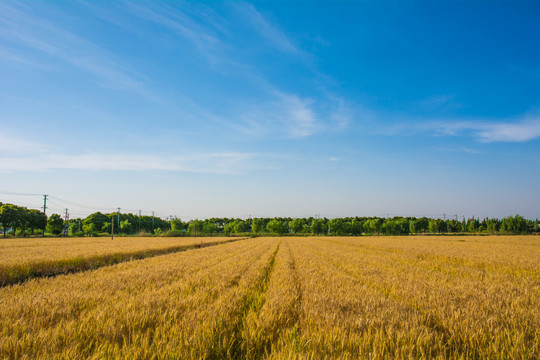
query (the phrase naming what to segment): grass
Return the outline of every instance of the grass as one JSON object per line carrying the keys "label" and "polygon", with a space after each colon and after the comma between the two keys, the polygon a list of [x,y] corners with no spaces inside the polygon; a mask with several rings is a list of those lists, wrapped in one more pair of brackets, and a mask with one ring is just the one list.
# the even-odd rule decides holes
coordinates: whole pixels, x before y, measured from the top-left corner
{"label": "grass", "polygon": [[56,358],[255,359],[422,359],[480,359],[493,358],[536,359],[540,356],[540,238],[532,236],[514,237],[468,237],[464,243],[455,237],[422,237],[385,238],[291,237],[249,239],[104,267],[94,271],[33,280],[0,289],[0,358]]}

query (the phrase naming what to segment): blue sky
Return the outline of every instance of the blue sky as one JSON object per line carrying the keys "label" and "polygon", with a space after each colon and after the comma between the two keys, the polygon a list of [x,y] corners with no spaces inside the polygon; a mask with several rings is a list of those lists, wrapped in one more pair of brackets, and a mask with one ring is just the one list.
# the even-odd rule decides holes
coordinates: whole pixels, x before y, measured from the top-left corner
{"label": "blue sky", "polygon": [[51,194],[49,213],[69,208],[72,217],[84,216],[99,209],[149,213],[183,218],[289,216],[416,216],[501,217],[518,213],[529,218],[540,217],[540,2],[511,1],[362,1],[354,2],[262,1],[258,2],[102,1],[1,1],[0,11],[0,200],[38,208],[43,200],[37,194]]}

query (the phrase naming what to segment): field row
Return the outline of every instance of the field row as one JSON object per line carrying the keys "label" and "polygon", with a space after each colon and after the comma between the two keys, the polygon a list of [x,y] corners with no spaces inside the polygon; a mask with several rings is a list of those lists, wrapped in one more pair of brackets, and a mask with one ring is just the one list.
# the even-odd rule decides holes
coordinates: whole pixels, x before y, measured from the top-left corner
{"label": "field row", "polygon": [[[119,264],[94,271],[36,280],[0,289],[0,358],[174,358],[213,359],[236,358],[258,359],[391,358],[507,358],[534,359],[540,357],[540,274],[539,239],[530,236],[521,244],[513,244],[514,238],[509,238],[507,243],[499,238],[432,239],[398,238],[392,242],[379,238],[284,238],[249,239],[201,249]],[[505,260],[499,253],[489,252],[493,249],[517,250]]]}
{"label": "field row", "polygon": [[117,263],[196,248],[210,246],[237,240],[238,238],[223,237],[203,238],[204,237],[189,238],[120,237],[113,239],[85,237],[81,238],[44,238],[10,239],[0,241],[0,287],[20,282],[35,277],[41,277],[83,271]]}

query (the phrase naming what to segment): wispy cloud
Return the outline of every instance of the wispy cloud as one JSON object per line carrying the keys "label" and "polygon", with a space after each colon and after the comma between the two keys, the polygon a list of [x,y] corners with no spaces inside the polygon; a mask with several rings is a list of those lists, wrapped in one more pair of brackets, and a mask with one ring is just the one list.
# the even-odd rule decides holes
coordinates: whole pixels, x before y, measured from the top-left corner
{"label": "wispy cloud", "polygon": [[273,24],[266,18],[251,4],[240,2],[232,5],[237,12],[242,17],[266,40],[275,48],[281,51],[296,54],[304,53],[296,46],[295,46],[291,40],[280,27]]}
{"label": "wispy cloud", "polygon": [[142,154],[127,155],[123,154],[114,155],[94,154],[64,155],[51,153],[47,154],[37,154],[33,156],[0,156],[0,171],[4,172],[19,171],[26,171],[43,172],[61,169],[96,171],[161,171],[207,173],[221,174],[241,172],[251,167],[254,159],[261,155],[252,153],[226,152],[179,156],[150,156]]}
{"label": "wispy cloud", "polygon": [[445,94],[443,95],[437,95],[426,98],[415,102],[416,107],[420,109],[434,109],[442,107],[442,106],[446,105],[454,99],[454,95]]}
{"label": "wispy cloud", "polygon": [[448,152],[462,152],[470,154],[481,154],[481,152],[477,150],[465,147],[459,147],[457,148],[440,148],[436,149],[439,151]]}
{"label": "wispy cloud", "polygon": [[10,136],[9,137],[4,131],[0,136],[0,158],[3,156],[17,154],[17,155],[26,154],[30,154],[39,153],[44,151],[48,151],[50,147],[35,141],[28,140]]}
{"label": "wispy cloud", "polygon": [[439,122],[432,125],[437,132],[441,134],[452,135],[456,136],[466,134],[470,134],[482,142],[488,143],[493,142],[522,142],[534,140],[540,137],[540,118],[528,118],[528,117],[519,121],[511,122],[464,121],[452,122]]}
{"label": "wispy cloud", "polygon": [[298,96],[289,94],[279,93],[280,102],[277,105],[281,108],[281,112],[277,114],[277,120],[285,126],[286,132],[290,137],[303,137],[311,135],[317,131],[317,118],[314,112],[310,106],[313,101],[307,100],[301,100]]}
{"label": "wispy cloud", "polygon": [[[471,120],[458,117],[453,119],[433,120],[410,116],[406,117],[393,113],[373,112],[374,125],[371,130],[372,134],[392,136],[409,136],[413,135],[426,134],[434,136],[444,136],[467,137],[482,143],[507,142],[523,142],[535,140],[540,138],[540,117],[533,111],[522,116],[500,120],[490,119]],[[461,151],[467,151],[462,147]]]}
{"label": "wispy cloud", "polygon": [[211,65],[215,65],[220,62],[228,60],[224,56],[223,44],[218,33],[212,28],[216,27],[221,31],[225,31],[218,20],[220,18],[215,13],[210,14],[211,10],[206,8],[206,12],[198,12],[199,16],[204,20],[198,21],[194,17],[189,15],[187,11],[188,5],[184,6],[187,10],[184,12],[163,3],[158,3],[146,2],[141,4],[134,2],[126,2],[125,7],[132,15],[153,23],[158,26],[163,27],[193,44],[197,52],[203,56]]}
{"label": "wispy cloud", "polygon": [[289,155],[271,152],[250,152],[225,149],[202,150],[184,149],[169,150],[168,154],[162,153],[132,152],[94,149],[81,152],[68,151],[60,145],[54,146],[36,140],[26,139],[19,134],[0,130],[0,172],[14,172],[18,171],[39,172],[49,172],[57,170],[108,171],[122,171],[145,172],[158,171],[221,174],[235,174],[248,172],[254,170],[274,170],[279,168],[283,161],[290,160]]}
{"label": "wispy cloud", "polygon": [[44,70],[49,71],[57,71],[60,69],[45,64],[22,54],[15,50],[11,48],[5,47],[0,47],[0,60],[10,63],[16,67],[21,68],[35,68]]}
{"label": "wispy cloud", "polygon": [[239,121],[232,124],[233,128],[250,136],[266,137],[269,136],[284,138],[299,138],[309,136],[313,134],[317,131],[319,126],[317,116],[312,108],[313,100],[300,98],[298,95],[285,93],[276,91],[273,95],[273,99],[265,102],[247,105],[241,108],[237,116]]}
{"label": "wispy cloud", "polygon": [[[28,49],[41,52],[61,60],[93,76],[99,85],[115,90],[132,92],[153,100],[159,99],[145,87],[143,77],[108,51],[85,39],[51,22],[33,15],[26,9],[22,10],[15,6],[10,6],[6,4],[0,4],[0,36],[10,43],[15,43],[19,46],[24,45]],[[19,54],[11,53],[4,49],[2,55],[4,59],[32,64],[32,61],[24,58]]]}
{"label": "wispy cloud", "polygon": [[[245,51],[245,33],[254,33],[257,43],[264,42],[272,51],[279,50],[283,61],[298,59],[302,62],[309,57],[280,27],[262,14],[251,4],[240,2],[226,5],[227,10],[232,8],[237,24],[231,24],[231,17],[226,19],[212,9],[188,3],[179,8],[161,3],[127,3],[126,8],[134,15],[171,31],[184,41],[191,43],[196,53],[210,64],[212,70],[227,76],[235,76],[235,81],[252,88],[259,94],[256,98],[250,98],[242,105],[243,100],[231,99],[230,103],[233,108],[228,111],[229,116],[209,116],[209,110],[205,110],[205,118],[213,118],[213,121],[237,130],[244,134],[268,137],[297,138],[310,136],[320,131],[327,126],[336,129],[344,129],[353,118],[345,100],[324,89],[313,96],[307,96],[283,87],[264,74],[259,64],[242,55]],[[316,82],[323,76],[316,71],[312,74]],[[237,25],[241,23],[242,35],[237,34]]]}
{"label": "wispy cloud", "polygon": [[265,99],[241,103],[235,109],[234,114],[229,117],[235,121],[228,124],[232,129],[250,136],[287,138],[291,139],[308,137],[323,132],[337,132],[342,131],[349,126],[351,122],[358,120],[363,121],[371,117],[368,113],[357,106],[352,106],[344,99],[327,92],[323,98],[318,96],[310,97],[295,93],[284,92],[274,87],[270,84],[264,83],[263,86],[268,95]]}
{"label": "wispy cloud", "polygon": [[[181,119],[189,118],[237,129],[242,133],[253,134],[267,137],[294,138],[308,137],[326,129],[343,130],[354,118],[354,113],[346,100],[325,89],[326,77],[307,64],[306,71],[315,85],[308,95],[300,88],[282,84],[267,74],[259,59],[255,60],[245,55],[245,50],[251,42],[262,43],[273,52],[279,52],[280,61],[296,61],[298,66],[309,62],[309,55],[276,23],[256,9],[254,5],[241,2],[215,7],[195,3],[139,2],[124,1],[106,9],[89,3],[81,3],[87,11],[100,19],[121,27],[128,32],[136,31],[133,24],[152,24],[152,28],[159,29],[146,36],[165,37],[181,49],[184,56],[203,58],[209,70],[218,74],[203,75],[204,77],[219,76],[218,81],[231,81],[233,88],[252,89],[256,95],[247,98],[237,97],[234,93],[221,95],[226,108],[217,109],[204,98],[189,92],[189,86],[180,83],[172,92],[160,94],[150,90],[148,85],[150,77],[139,71],[129,63],[129,58],[118,58],[114,52],[99,45],[82,34],[73,32],[64,23],[59,24],[37,15],[26,6],[15,3],[0,4],[0,36],[8,43],[17,44],[18,54],[8,48],[0,49],[0,56],[14,63],[31,64],[31,54],[45,55],[72,66],[87,74],[91,80],[103,87],[118,91],[134,93],[156,102],[179,107],[175,111],[182,114]],[[63,71],[56,62],[57,71]],[[225,16],[219,13],[220,9],[225,12]],[[250,104],[242,107],[242,102]]]}

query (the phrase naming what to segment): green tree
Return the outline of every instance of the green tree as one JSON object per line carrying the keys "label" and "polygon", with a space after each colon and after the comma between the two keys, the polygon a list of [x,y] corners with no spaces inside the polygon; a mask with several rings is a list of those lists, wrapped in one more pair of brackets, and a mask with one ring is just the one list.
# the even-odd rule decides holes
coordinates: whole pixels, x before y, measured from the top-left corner
{"label": "green tree", "polygon": [[519,215],[515,215],[514,217],[511,216],[503,218],[501,222],[501,230],[507,233],[522,234],[527,233],[528,228],[527,221],[523,217]]}
{"label": "green tree", "polygon": [[[96,231],[101,231],[104,223],[107,222],[111,221],[111,216],[108,216],[99,212],[97,212],[90,215],[86,218],[83,221],[83,225],[90,224],[88,223],[92,223],[96,226]],[[116,223],[114,224],[115,232],[118,230],[116,225],[118,224]],[[116,220],[117,218],[115,215],[114,219]]]}
{"label": "green tree", "polygon": [[193,236],[197,236],[198,235],[202,232],[203,226],[203,222],[199,220],[193,220],[189,223],[188,228],[188,233]]}
{"label": "green tree", "polygon": [[441,233],[447,232],[447,225],[445,221],[441,219],[437,219],[436,222],[437,222],[438,232]]}
{"label": "green tree", "polygon": [[336,235],[343,235],[344,231],[344,224],[342,219],[338,218],[336,218],[329,220],[327,224],[329,232],[330,233]]}
{"label": "green tree", "polygon": [[178,232],[179,231],[184,231],[182,230],[186,229],[186,225],[180,219],[174,218],[176,219],[172,219],[170,223],[171,223],[171,230],[174,231]]}
{"label": "green tree", "polygon": [[95,224],[91,222],[90,222],[83,225],[83,232],[88,236],[92,236],[96,234],[97,232],[97,228]]}
{"label": "green tree", "polygon": [[301,232],[305,223],[303,219],[300,219],[296,218],[290,221],[289,222],[289,228],[293,233],[297,234]]}
{"label": "green tree", "polygon": [[499,228],[499,222],[495,219],[488,219],[486,222],[486,228],[489,233],[494,234],[498,232]]}
{"label": "green tree", "polygon": [[396,226],[395,222],[391,219],[385,219],[382,224],[381,227],[381,232],[386,235],[394,235],[396,232]]}
{"label": "green tree", "polygon": [[433,219],[432,218],[429,222],[428,228],[430,233],[437,233],[439,229],[437,221]]}
{"label": "green tree", "polygon": [[[107,233],[111,233],[111,222],[104,222],[101,231]],[[94,225],[92,224],[87,224],[90,225]],[[94,227],[95,229],[95,224]]]}
{"label": "green tree", "polygon": [[46,228],[48,232],[54,235],[59,235],[62,231],[64,227],[64,220],[57,214],[52,214],[48,219]]}
{"label": "green tree", "polygon": [[372,234],[376,234],[380,233],[381,228],[383,220],[379,218],[373,218],[366,221],[366,225],[365,226],[368,232]]}
{"label": "green tree", "polygon": [[468,232],[472,233],[476,232],[479,226],[479,224],[478,220],[474,219],[474,216],[473,218],[468,220],[467,223],[467,230]]}
{"label": "green tree", "polygon": [[250,230],[250,227],[247,221],[237,220],[235,222],[234,220],[233,230],[235,234],[239,234],[247,232]]}
{"label": "green tree", "polygon": [[265,223],[264,225],[264,220],[260,218],[254,218],[252,221],[252,228],[251,226],[252,233],[257,234],[262,233],[260,232],[264,231]]}
{"label": "green tree", "polygon": [[415,220],[411,220],[409,223],[409,232],[414,234],[415,233],[417,232],[417,228],[416,227],[417,221]]}
{"label": "green tree", "polygon": [[453,233],[458,232],[460,231],[461,227],[461,225],[459,221],[455,219],[447,221],[448,229],[448,231]]}
{"label": "green tree", "polygon": [[120,229],[122,233],[126,234],[130,234],[132,231],[132,225],[129,221],[128,219],[127,219],[120,222]]}
{"label": "green tree", "polygon": [[78,218],[76,219],[71,219],[69,222],[69,232],[71,235],[75,235],[78,236],[82,235],[82,220]]}
{"label": "green tree", "polygon": [[0,208],[0,222],[4,230],[4,237],[6,236],[9,228],[13,228],[13,234],[15,234],[17,228],[19,223],[20,219],[19,220],[20,213],[17,206],[10,204],[3,204]]}
{"label": "green tree", "polygon": [[224,226],[224,232],[226,235],[230,235],[234,233],[234,229],[235,225],[233,221],[226,223]]}
{"label": "green tree", "polygon": [[423,217],[421,218],[416,220],[416,232],[421,233],[428,231],[429,225],[429,219],[425,217]]}
{"label": "green tree", "polygon": [[202,231],[202,233],[207,234],[216,234],[220,232],[219,230],[220,230],[217,225],[213,223],[207,222],[208,223],[204,223]]}
{"label": "green tree", "polygon": [[361,235],[363,231],[363,223],[360,221],[356,219],[352,219],[350,222],[350,231],[352,235]]}
{"label": "green tree", "polygon": [[266,225],[267,229],[270,233],[277,234],[282,234],[286,233],[287,229],[287,228],[283,222],[277,219],[273,219]]}
{"label": "green tree", "polygon": [[47,223],[47,219],[46,214],[38,210],[33,209],[29,211],[29,226],[31,230],[32,235],[36,229],[43,230],[46,228]]}
{"label": "green tree", "polygon": [[311,226],[312,233],[318,235],[326,233],[327,229],[327,227],[326,222],[322,219],[314,219]]}

